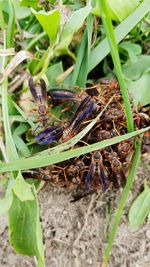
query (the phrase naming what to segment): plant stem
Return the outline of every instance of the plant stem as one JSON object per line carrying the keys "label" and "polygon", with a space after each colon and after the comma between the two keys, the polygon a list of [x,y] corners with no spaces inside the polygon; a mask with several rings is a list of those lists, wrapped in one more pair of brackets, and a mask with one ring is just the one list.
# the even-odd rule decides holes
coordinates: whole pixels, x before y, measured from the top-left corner
{"label": "plant stem", "polygon": [[127,180],[127,182],[122,194],[117,211],[114,218],[114,222],[108,239],[108,243],[104,253],[103,263],[102,266],[107,266],[107,264],[109,260],[109,258],[113,243],[116,233],[122,214],[124,208],[128,197],[129,192],[132,186],[133,182],[136,172],[140,160],[141,152],[141,141],[137,141],[136,146],[135,152],[134,152],[131,163]]}
{"label": "plant stem", "polygon": [[113,28],[111,20],[109,14],[107,6],[106,0],[99,0],[99,6],[102,17],[103,23],[107,36],[107,37],[109,44],[113,62],[114,64],[115,69],[120,86],[121,91],[124,103],[127,125],[128,132],[130,132],[134,131],[134,127],[132,115],[132,111],[131,110],[129,97],[125,85],[121,68],[120,60],[117,46],[116,42]]}

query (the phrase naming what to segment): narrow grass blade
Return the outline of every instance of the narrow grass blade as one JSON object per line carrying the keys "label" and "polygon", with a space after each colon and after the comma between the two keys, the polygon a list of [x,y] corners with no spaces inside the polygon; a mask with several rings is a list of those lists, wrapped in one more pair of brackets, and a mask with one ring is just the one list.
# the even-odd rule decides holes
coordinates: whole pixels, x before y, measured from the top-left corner
{"label": "narrow grass blade", "polygon": [[89,153],[96,150],[106,148],[104,147],[110,146],[125,140],[136,136],[150,129],[150,127],[148,127],[143,129],[117,137],[112,138],[112,139],[102,141],[91,145],[85,146],[72,150],[66,151],[59,153],[47,154],[43,156],[38,155],[38,156],[31,157],[24,159],[18,159],[20,160],[10,162],[6,164],[1,163],[0,166],[0,172],[3,172],[15,170],[24,170],[29,169],[42,167],[58,163],[76,157]]}
{"label": "narrow grass blade", "polygon": [[92,35],[93,21],[93,16],[91,15],[90,14],[87,18],[87,26],[83,36],[82,39],[79,51],[77,57],[73,74],[72,81],[72,85],[77,85],[81,87],[85,87],[86,82],[88,73],[89,58],[90,54],[91,42]]}
{"label": "narrow grass blade", "polygon": [[133,182],[136,172],[140,159],[141,143],[139,140],[136,145],[136,148],[132,158],[131,165],[130,167],[126,185],[123,191],[123,193],[121,197],[117,211],[115,215],[113,225],[110,234],[109,233],[108,243],[104,253],[104,257],[102,267],[107,266],[107,264],[109,260],[110,253],[113,245],[113,241],[114,241],[117,230],[120,221],[121,215],[122,217],[123,210],[125,206],[129,192],[132,186]]}
{"label": "narrow grass blade", "polygon": [[15,18],[15,12],[14,7],[11,0],[8,0],[9,12],[9,18],[7,32],[6,40],[6,44],[7,48],[13,47],[13,38],[14,34]]}
{"label": "narrow grass blade", "polygon": [[130,132],[134,130],[134,126],[133,122],[132,113],[130,105],[130,102],[128,94],[123,77],[120,60],[117,46],[116,42],[113,28],[111,20],[109,15],[109,11],[105,0],[101,0],[100,2],[99,0],[99,5],[102,16],[103,23],[107,36],[107,37],[109,44],[112,58],[117,76],[120,86],[120,88],[122,95],[125,108],[125,110],[127,125],[128,132]]}
{"label": "narrow grass blade", "polygon": [[[8,103],[7,86],[7,80],[6,78],[1,86],[2,94],[2,104],[3,122],[4,130],[5,134],[5,138],[7,154],[9,160],[14,160],[18,159],[18,155],[16,149],[13,139],[10,127],[9,120],[9,108]],[[2,68],[2,72],[4,69],[4,68],[6,61],[5,57],[3,57]],[[5,44],[5,31],[4,33],[4,42]],[[4,44],[4,49],[6,48]]]}

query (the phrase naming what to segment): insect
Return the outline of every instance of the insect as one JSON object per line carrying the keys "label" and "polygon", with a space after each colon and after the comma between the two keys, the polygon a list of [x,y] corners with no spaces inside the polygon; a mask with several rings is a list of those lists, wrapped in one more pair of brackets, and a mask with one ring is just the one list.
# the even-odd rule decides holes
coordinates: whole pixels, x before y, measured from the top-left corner
{"label": "insect", "polygon": [[54,141],[59,139],[59,142],[62,143],[66,141],[67,141],[73,137],[81,130],[83,126],[83,122],[85,122],[87,118],[91,115],[92,112],[95,108],[95,102],[91,97],[87,95],[82,101],[78,107],[72,118],[69,123],[61,125],[51,126],[48,127],[35,136],[38,144],[43,145],[52,143]]}
{"label": "insect", "polygon": [[78,178],[80,180],[82,179],[82,175],[86,168],[84,161],[80,159],[81,160],[77,159],[79,160],[72,162],[72,164],[68,166],[67,165],[66,172],[66,176],[72,179],[73,183],[74,183],[78,182]]}
{"label": "insect", "polygon": [[35,136],[37,143],[41,145],[46,145],[50,144],[54,141],[56,141],[62,136],[64,128],[64,126],[60,125],[56,125],[54,126],[50,126],[45,129],[39,133]]}
{"label": "insect", "polygon": [[81,130],[83,126],[83,122],[85,122],[88,117],[89,119],[89,117],[94,109],[95,109],[95,102],[91,97],[87,95],[80,104],[73,116],[66,129],[64,129],[62,136],[60,140],[60,142],[64,142],[67,141],[76,135]]}
{"label": "insect", "polygon": [[142,147],[142,151],[143,153],[150,152],[150,131],[147,131],[144,133]]}
{"label": "insect", "polygon": [[[121,178],[121,184],[124,185],[126,181],[126,177],[124,173],[122,164],[118,157],[116,152],[109,152],[107,155],[107,157],[111,165],[111,169],[113,177],[117,177]],[[118,181],[117,182],[118,184]]]}
{"label": "insect", "polygon": [[99,181],[102,187],[102,191],[105,192],[106,190],[106,183],[105,168],[103,162],[102,156],[100,151],[98,150],[92,154],[91,162],[89,168],[89,170],[85,179],[86,185],[86,192],[90,192],[90,186],[92,177],[96,176],[97,175],[99,179]]}
{"label": "insect", "polygon": [[40,82],[35,85],[33,81],[33,80],[32,76],[29,80],[29,88],[32,95],[36,104],[37,104],[39,117],[38,121],[39,121],[41,127],[47,126],[48,119],[47,112],[48,107],[47,102],[47,93],[45,81],[42,79],[40,79]]}
{"label": "insect", "polygon": [[101,78],[100,81],[100,85],[108,89],[112,90],[119,89],[119,85],[117,79],[115,78]]}
{"label": "insect", "polygon": [[134,140],[132,139],[128,139],[130,140],[126,140],[119,143],[117,147],[117,154],[119,155],[120,159],[124,161],[125,160],[129,157],[130,157],[133,151],[133,146]]}

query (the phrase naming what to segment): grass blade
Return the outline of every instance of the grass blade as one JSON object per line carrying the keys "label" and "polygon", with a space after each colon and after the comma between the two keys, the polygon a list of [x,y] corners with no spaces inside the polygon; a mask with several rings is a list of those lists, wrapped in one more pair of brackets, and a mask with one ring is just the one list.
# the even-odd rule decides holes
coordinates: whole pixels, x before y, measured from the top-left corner
{"label": "grass blade", "polygon": [[38,155],[33,157],[30,157],[25,159],[21,159],[7,163],[8,164],[1,163],[0,166],[0,172],[4,172],[14,170],[24,170],[34,168],[42,167],[57,163],[62,162],[69,159],[86,154],[99,149],[102,149],[108,146],[113,145],[120,142],[133,137],[142,133],[150,129],[150,127],[149,127],[136,131],[120,136],[115,137],[108,140],[101,141],[91,145],[85,146],[72,150],[66,151],[59,153],[47,154],[42,156]]}
{"label": "grass blade", "polygon": [[120,220],[124,207],[126,203],[129,192],[132,186],[134,177],[140,160],[141,143],[139,140],[136,145],[136,147],[131,163],[128,176],[126,185],[123,191],[123,193],[121,197],[117,211],[114,218],[114,222],[108,239],[108,243],[104,253],[104,257],[102,266],[104,267],[108,265],[107,264],[109,260],[109,256],[112,248],[113,242],[115,238],[116,233]]}
{"label": "grass blade", "polygon": [[[150,2],[149,0],[145,0],[136,8],[134,12],[132,12],[123,22],[118,25],[114,31],[115,33],[116,42],[118,43],[135,27],[137,23],[139,23],[142,19],[150,10]],[[110,51],[107,39],[106,37],[100,44],[91,51],[89,62],[89,72],[99,64],[107,55]]]}
{"label": "grass blade", "polygon": [[112,24],[106,2],[105,0],[101,0],[100,2],[99,0],[99,5],[102,16],[102,18],[103,22],[110,48],[111,54],[113,61],[115,69],[120,86],[120,88],[122,95],[125,108],[125,110],[127,125],[128,132],[132,132],[134,130],[134,126],[133,122],[132,113],[130,105],[130,102],[128,94],[123,77],[118,50],[116,42]]}

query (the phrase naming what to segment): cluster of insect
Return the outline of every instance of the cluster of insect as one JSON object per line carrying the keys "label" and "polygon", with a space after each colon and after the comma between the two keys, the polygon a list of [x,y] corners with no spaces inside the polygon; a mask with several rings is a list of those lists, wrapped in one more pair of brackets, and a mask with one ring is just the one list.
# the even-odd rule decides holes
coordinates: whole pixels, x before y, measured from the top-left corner
{"label": "cluster of insect", "polygon": [[[38,117],[38,125],[35,131],[36,142],[40,145],[49,145],[54,142],[63,143],[69,140],[77,134],[101,112],[103,112],[100,118],[93,128],[92,128],[76,146],[76,147],[80,147],[86,144],[91,144],[127,133],[126,121],[123,103],[118,84],[117,79],[101,79],[98,84],[85,90],[75,91],[64,89],[52,89],[47,92],[46,84],[42,78],[36,85],[31,77],[29,80],[29,88],[34,99],[37,105]],[[45,180],[50,180],[54,183],[59,183],[63,186],[72,185],[82,188],[85,194],[101,189],[104,193],[109,188],[110,184],[114,184],[116,188],[125,184],[126,180],[126,175],[134,149],[134,139],[132,138],[111,146],[74,159],[71,159],[58,165],[34,170],[33,173],[35,177],[39,177]],[[64,103],[68,103],[68,107],[76,107],[76,109],[67,121],[59,121],[57,124],[49,125],[48,104],[48,97],[51,100],[53,105],[58,105]],[[149,125],[149,120],[150,112],[149,108],[144,108],[140,107],[133,108],[133,116],[135,125],[138,130]],[[146,132],[144,135],[144,139],[142,148],[144,152],[148,152],[150,148],[150,132]]]}

